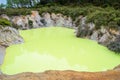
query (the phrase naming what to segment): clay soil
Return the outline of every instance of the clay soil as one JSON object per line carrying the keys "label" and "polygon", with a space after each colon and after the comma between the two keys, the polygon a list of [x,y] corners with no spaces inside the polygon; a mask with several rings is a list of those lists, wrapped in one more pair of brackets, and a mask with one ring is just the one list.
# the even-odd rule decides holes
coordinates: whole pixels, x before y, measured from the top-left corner
{"label": "clay soil", "polygon": [[53,70],[42,72],[44,73],[32,73],[30,72],[22,73],[14,75],[0,75],[0,80],[120,80],[120,65],[116,67],[112,70],[105,71],[101,72],[81,72],[66,70],[68,71],[53,71]]}

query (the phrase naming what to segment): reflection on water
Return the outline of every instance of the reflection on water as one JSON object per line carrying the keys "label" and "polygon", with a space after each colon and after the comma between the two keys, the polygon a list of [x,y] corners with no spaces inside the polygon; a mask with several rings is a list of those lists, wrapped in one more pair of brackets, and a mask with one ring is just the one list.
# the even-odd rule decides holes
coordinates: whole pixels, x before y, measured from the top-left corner
{"label": "reflection on water", "polygon": [[71,29],[64,28],[60,27],[50,27],[52,28],[47,28],[35,29],[31,30],[21,31],[21,34],[25,40],[25,42],[24,44],[14,45],[7,48],[7,53],[5,57],[4,63],[1,68],[4,73],[9,74],[14,74],[22,72],[42,72],[46,70],[67,70],[86,71],[102,71],[107,69],[111,69],[115,66],[119,64],[120,64],[120,56],[110,51],[106,48],[102,46],[97,44],[96,42],[89,40],[77,38],[74,35],[74,31]]}
{"label": "reflection on water", "polygon": [[[9,67],[15,67],[21,70],[21,69],[25,69],[21,71],[26,71],[24,72],[29,71],[35,70],[33,71],[38,72],[42,72],[46,70],[55,70],[53,69],[62,70],[66,70],[64,69],[68,70],[66,69],[73,70],[85,70],[86,72],[87,68],[88,67],[78,65],[78,64],[70,66],[66,59],[67,58],[63,58],[59,59],[55,57],[48,54],[49,53],[44,54],[34,53],[30,54],[24,53],[23,55],[17,56],[14,63],[9,65],[10,66],[6,66],[6,68]],[[21,64],[24,64],[24,66],[21,66]],[[33,65],[30,64],[32,63]],[[12,71],[11,69],[10,72]],[[27,61],[27,65],[26,63]],[[30,61],[31,60],[33,61]]]}

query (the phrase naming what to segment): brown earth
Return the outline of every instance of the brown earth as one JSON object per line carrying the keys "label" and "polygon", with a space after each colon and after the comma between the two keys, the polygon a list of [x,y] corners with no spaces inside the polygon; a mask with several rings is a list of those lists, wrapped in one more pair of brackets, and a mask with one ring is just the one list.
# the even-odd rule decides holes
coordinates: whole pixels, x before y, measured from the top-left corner
{"label": "brown earth", "polygon": [[120,80],[120,65],[116,67],[112,70],[105,71],[101,72],[80,72],[67,70],[65,71],[58,71],[52,70],[41,73],[32,73],[30,72],[22,73],[14,75],[0,75],[0,80]]}

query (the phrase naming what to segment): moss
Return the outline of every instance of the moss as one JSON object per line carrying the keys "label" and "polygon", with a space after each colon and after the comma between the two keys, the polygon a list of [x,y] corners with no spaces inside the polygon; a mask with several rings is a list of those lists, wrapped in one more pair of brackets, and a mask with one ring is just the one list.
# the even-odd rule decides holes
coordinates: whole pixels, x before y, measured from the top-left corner
{"label": "moss", "polygon": [[0,25],[4,26],[3,27],[7,26],[11,26],[12,25],[10,21],[4,18],[0,18]]}

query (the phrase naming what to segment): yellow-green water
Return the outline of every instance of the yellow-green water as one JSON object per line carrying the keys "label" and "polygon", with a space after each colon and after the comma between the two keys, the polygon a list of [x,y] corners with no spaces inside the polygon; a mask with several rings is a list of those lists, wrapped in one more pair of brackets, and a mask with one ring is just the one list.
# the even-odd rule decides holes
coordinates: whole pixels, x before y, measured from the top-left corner
{"label": "yellow-green water", "polygon": [[33,29],[31,30],[20,31],[21,34],[25,40],[25,43],[17,45],[14,45],[7,48],[5,59],[3,64],[1,68],[2,72],[6,74],[14,74],[22,72],[42,72],[46,70],[67,70],[86,71],[103,71],[109,69],[111,69],[117,65],[120,64],[120,55],[114,53],[108,50],[107,48],[100,45],[93,41],[85,39],[76,38],[74,32],[74,30],[61,27],[50,27],[48,28]]}

